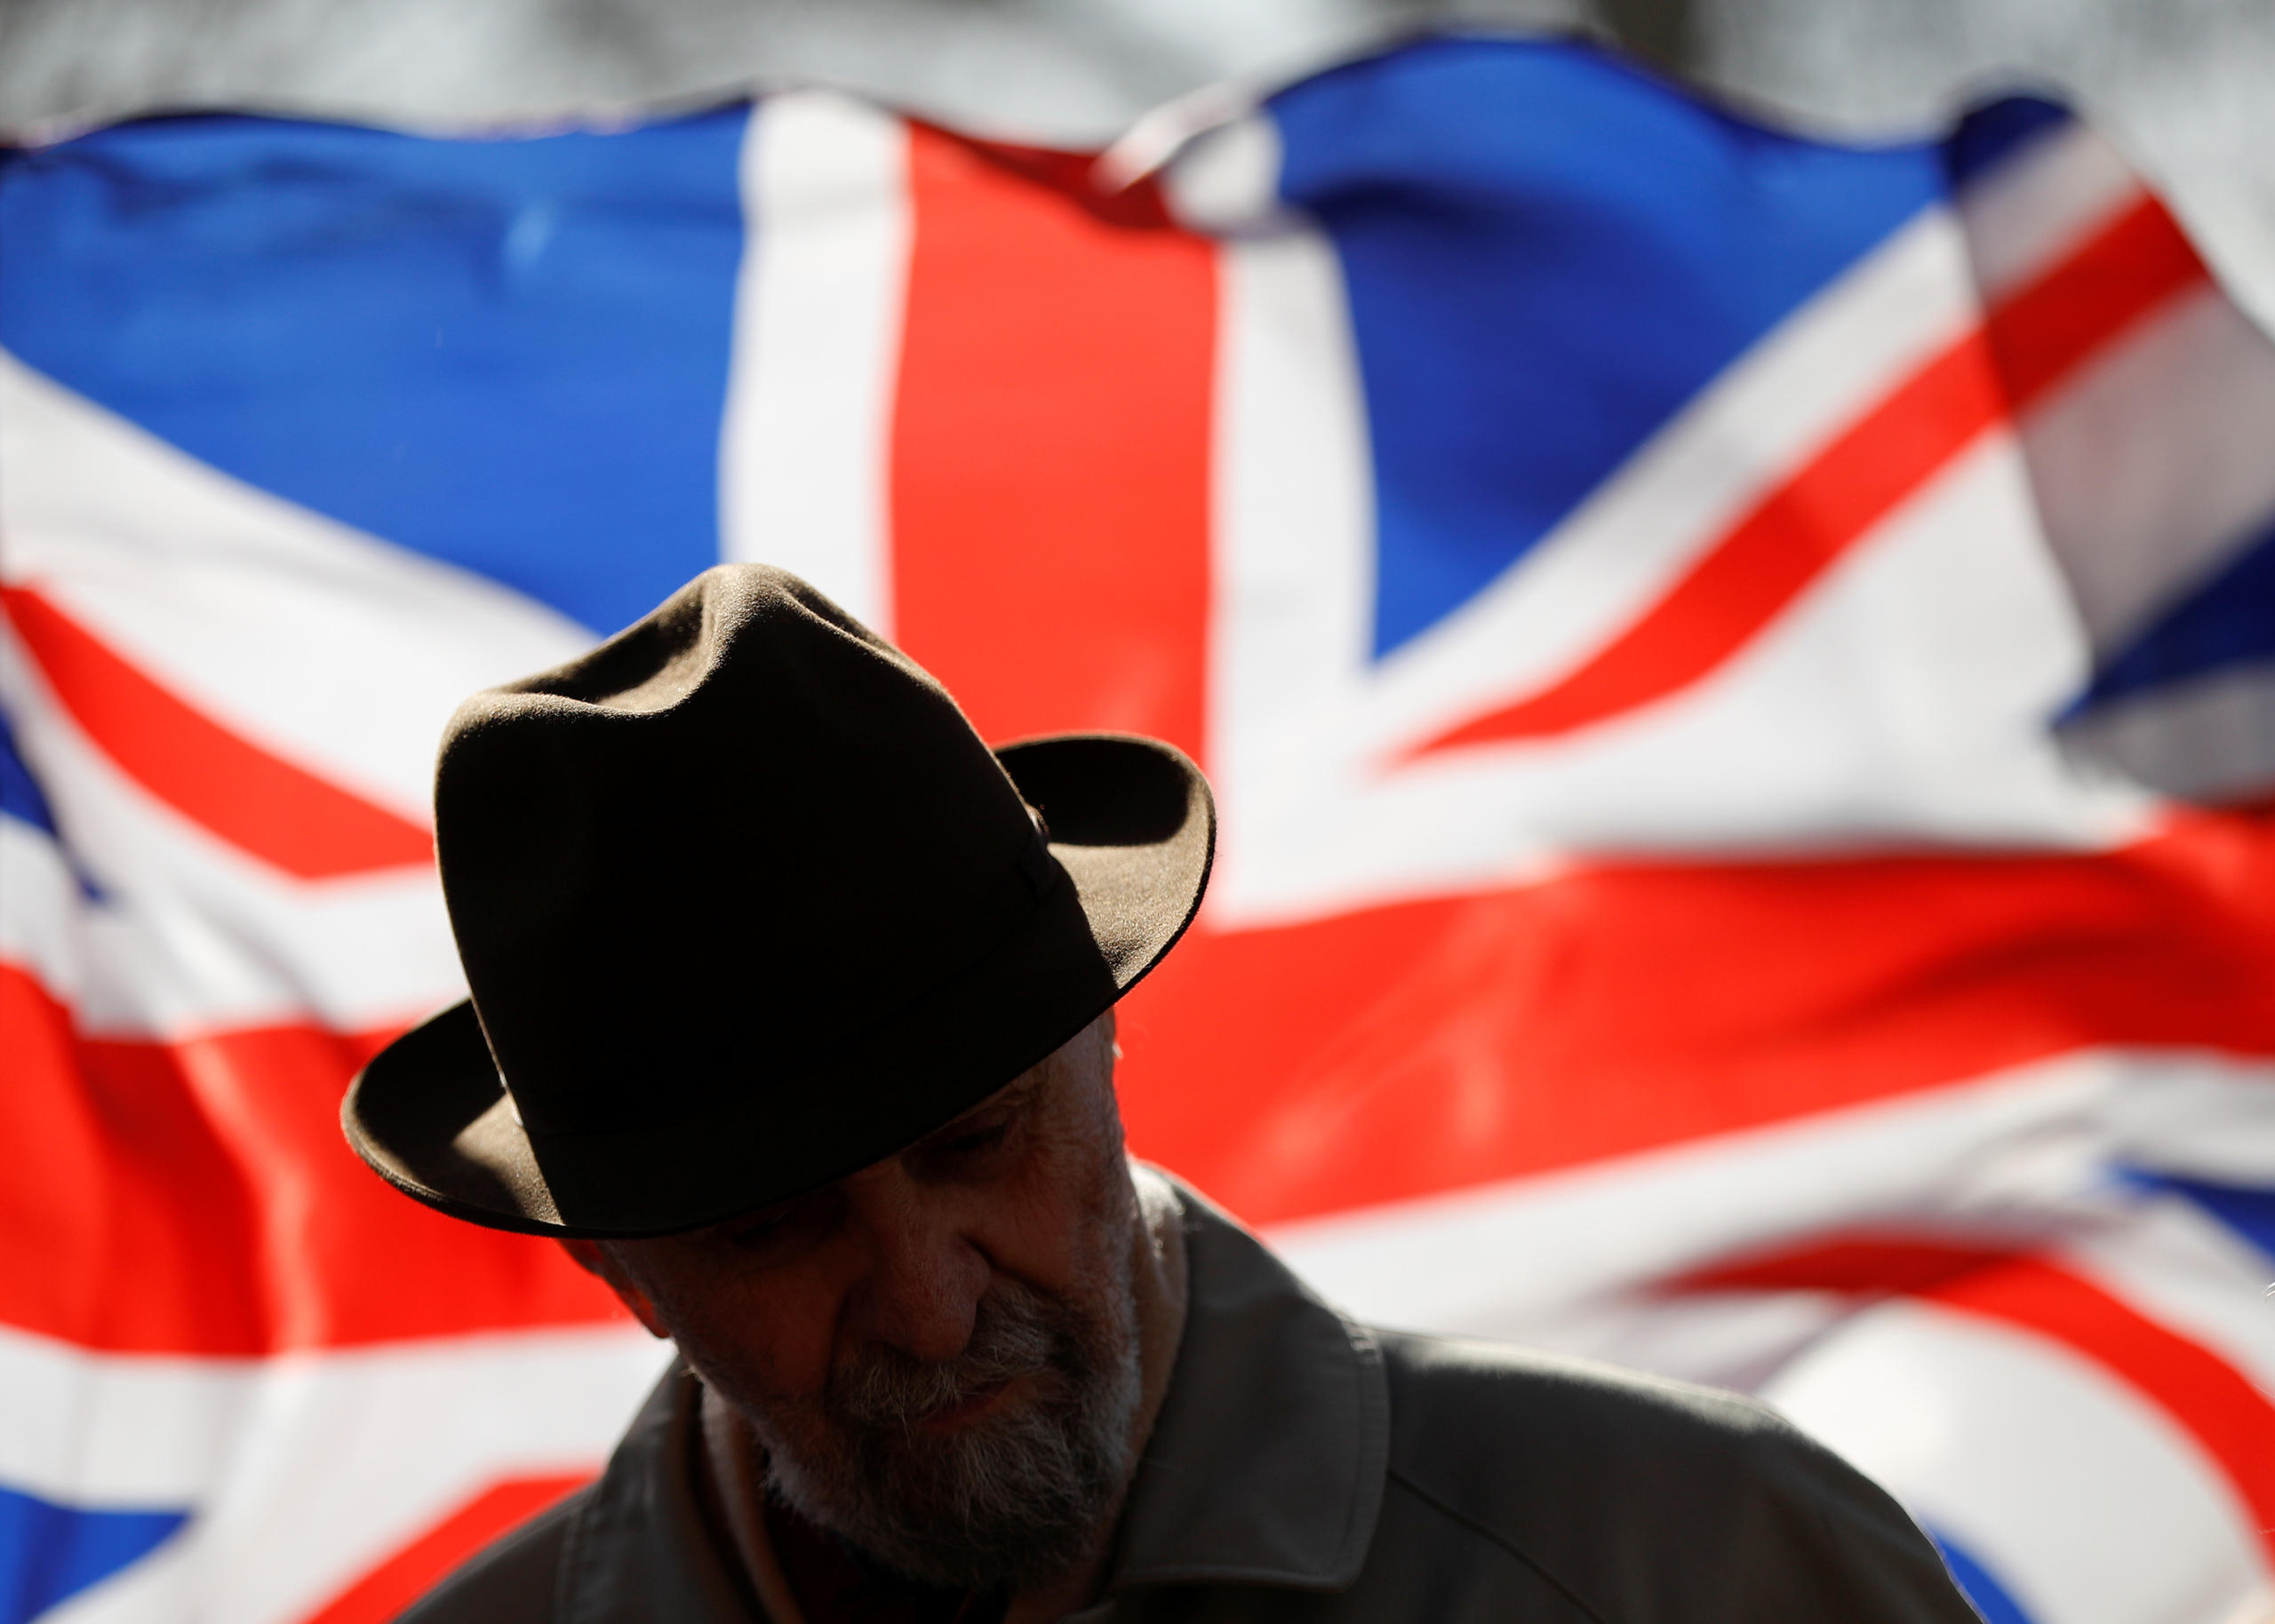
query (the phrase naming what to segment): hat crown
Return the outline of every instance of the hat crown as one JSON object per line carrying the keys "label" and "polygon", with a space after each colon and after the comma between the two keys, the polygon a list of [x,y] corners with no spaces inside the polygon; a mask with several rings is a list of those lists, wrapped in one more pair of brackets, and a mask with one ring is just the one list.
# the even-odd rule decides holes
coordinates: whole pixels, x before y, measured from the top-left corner
{"label": "hat crown", "polygon": [[939,684],[809,586],[782,571],[746,564],[708,570],[635,625],[567,665],[474,697],[447,728],[435,779],[437,848],[450,918],[491,1051],[532,1138],[617,1133],[688,1118],[789,1077],[986,954],[1029,915],[1060,874],[1010,780]]}
{"label": "hat crown", "polygon": [[436,842],[446,902],[473,996],[395,1039],[357,1074],[340,1108],[348,1142],[371,1167],[408,1195],[473,1222],[553,1235],[650,1236],[695,1228],[822,1184],[888,1156],[978,1103],[1073,1037],[1159,962],[1192,920],[1208,880],[1216,826],[1206,779],[1174,745],[1127,735],[1071,734],[1026,739],[989,752],[937,682],[802,581],[762,566],[709,570],[628,630],[568,665],[475,697],[451,720],[437,767]]}

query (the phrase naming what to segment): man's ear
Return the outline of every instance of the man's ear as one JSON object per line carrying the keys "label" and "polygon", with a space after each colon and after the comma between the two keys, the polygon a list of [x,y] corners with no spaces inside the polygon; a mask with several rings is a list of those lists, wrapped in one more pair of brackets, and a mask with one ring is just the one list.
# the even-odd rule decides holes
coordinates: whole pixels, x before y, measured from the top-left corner
{"label": "man's ear", "polygon": [[671,1333],[666,1329],[650,1297],[629,1278],[600,1241],[579,1238],[562,1238],[558,1244],[579,1266],[603,1281],[651,1335],[668,1341]]}

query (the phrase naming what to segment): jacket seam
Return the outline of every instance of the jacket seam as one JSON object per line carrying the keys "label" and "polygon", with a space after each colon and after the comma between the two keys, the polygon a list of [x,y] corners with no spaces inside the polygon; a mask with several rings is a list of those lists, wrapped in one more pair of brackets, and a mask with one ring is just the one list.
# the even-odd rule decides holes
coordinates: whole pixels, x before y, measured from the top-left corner
{"label": "jacket seam", "polygon": [[1491,1528],[1459,1510],[1421,1486],[1395,1466],[1387,1471],[1385,1477],[1445,1517],[1475,1534],[1528,1568],[1595,1624],[1608,1624],[1604,1616],[1583,1598],[1573,1588],[1530,1555]]}
{"label": "jacket seam", "polygon": [[1382,1347],[1371,1330],[1332,1310],[1355,1357],[1351,1366],[1360,1415],[1360,1466],[1330,1580],[1330,1588],[1340,1590],[1357,1581],[1380,1519],[1382,1495],[1379,1487],[1369,1496],[1369,1484],[1379,1484],[1387,1476],[1390,1445],[1388,1374]]}
{"label": "jacket seam", "polygon": [[555,1556],[553,1595],[547,1616],[556,1624],[573,1624],[582,1594],[581,1575],[587,1564],[587,1519],[599,1498],[598,1479],[576,1499],[580,1502],[567,1519],[561,1548]]}

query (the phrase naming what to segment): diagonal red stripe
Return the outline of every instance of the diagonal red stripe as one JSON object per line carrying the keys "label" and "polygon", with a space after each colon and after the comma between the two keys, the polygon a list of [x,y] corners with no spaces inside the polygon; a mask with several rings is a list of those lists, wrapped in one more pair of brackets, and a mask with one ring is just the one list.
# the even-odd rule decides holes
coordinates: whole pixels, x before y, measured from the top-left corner
{"label": "diagonal red stripe", "polygon": [[321,880],[432,862],[431,839],[425,830],[257,746],[210,720],[130,664],[34,591],[0,587],[0,601],[61,702],[91,740],[146,789],[224,840],[303,880]]}
{"label": "diagonal red stripe", "polygon": [[1668,1279],[1662,1286],[1666,1291],[1823,1291],[1864,1296],[1924,1294],[1954,1284],[1986,1269],[2006,1266],[2018,1255],[2018,1250],[1904,1237],[1842,1233],[1765,1254],[1737,1258]]}
{"label": "diagonal red stripe", "polygon": [[475,1553],[555,1505],[590,1480],[588,1476],[555,1475],[507,1479],[491,1485],[438,1521],[421,1535],[359,1578],[315,1612],[307,1616],[302,1624],[386,1624]]}
{"label": "diagonal red stripe", "polygon": [[2043,1258],[1910,1238],[1835,1237],[1780,1253],[1701,1270],[1668,1284],[1674,1290],[1817,1290],[1864,1295],[1908,1295],[2042,1335],[2099,1364],[2147,1401],[2160,1408],[2211,1457],[2247,1505],[2263,1548],[2275,1557],[2275,1407],[2247,1376],[2212,1350],[2143,1314],[2100,1286]]}
{"label": "diagonal red stripe", "polygon": [[1736,654],[1831,565],[1998,421],[2028,406],[2071,370],[2175,294],[2203,279],[2203,267],[2161,206],[2147,199],[1990,313],[1985,324],[1937,354],[1754,507],[1653,606],[1585,664],[1551,688],[1436,736],[1409,752],[1409,759],[1444,749],[1563,735],[1663,698],[1701,679]]}
{"label": "diagonal red stripe", "polygon": [[2202,262],[2168,211],[2153,196],[2146,197],[2103,227],[2078,251],[2000,303],[1988,316],[1987,331],[2005,388],[2017,411],[2030,407],[2085,358],[2176,294],[2207,278]]}
{"label": "diagonal red stripe", "polygon": [[621,1323],[622,1313],[611,1295],[548,1242],[459,1223],[402,1198],[357,1161],[340,1134],[337,1110],[350,1075],[393,1031],[344,1035],[299,1024],[211,1033],[164,1042],[91,1039],[74,1030],[69,1013],[22,970],[0,962],[0,1143],[32,1148],[0,1182],[0,1322],[84,1348],[122,1352],[243,1356],[534,1326]]}
{"label": "diagonal red stripe", "polygon": [[1567,733],[1664,697],[1703,677],[1736,652],[1837,558],[2004,413],[2004,403],[1983,338],[1977,333],[1952,346],[1909,379],[1747,515],[1635,623],[1564,681],[1528,699],[1441,734],[1412,753]]}
{"label": "diagonal red stripe", "polygon": [[2243,1373],[2209,1349],[2157,1323],[2087,1279],[2038,1260],[2018,1260],[2001,1268],[1968,1276],[1925,1293],[1925,1300],[2039,1333],[2092,1358],[2164,1411],[2212,1457],[2244,1501],[2264,1551],[2275,1558],[2275,1408]]}

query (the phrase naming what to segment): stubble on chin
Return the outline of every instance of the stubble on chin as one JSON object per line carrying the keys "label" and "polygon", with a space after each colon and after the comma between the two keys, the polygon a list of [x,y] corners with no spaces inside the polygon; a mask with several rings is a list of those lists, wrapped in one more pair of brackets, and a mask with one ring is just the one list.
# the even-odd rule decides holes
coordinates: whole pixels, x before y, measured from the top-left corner
{"label": "stubble on chin", "polygon": [[[726,1384],[722,1391],[753,1431],[767,1462],[767,1489],[778,1501],[882,1567],[930,1586],[1018,1591],[1050,1581],[1088,1560],[1118,1509],[1133,1469],[1131,1433],[1141,1390],[1134,1297],[1125,1261],[1090,1302],[1075,1304],[1012,1280],[998,1280],[981,1302],[970,1343],[954,1361],[922,1364],[892,1349],[873,1345],[838,1368],[821,1400],[766,1404]],[[942,1414],[1008,1387],[992,1406],[970,1421],[934,1421]]]}

